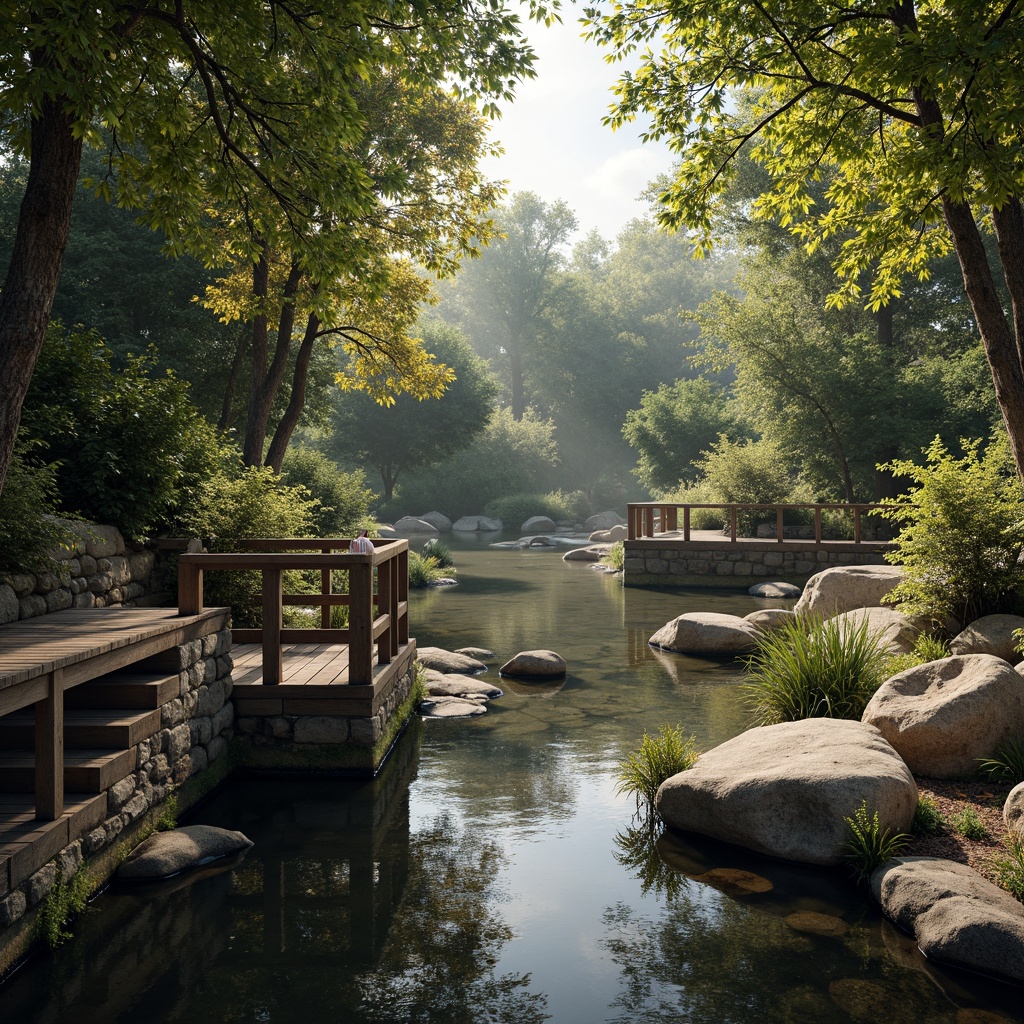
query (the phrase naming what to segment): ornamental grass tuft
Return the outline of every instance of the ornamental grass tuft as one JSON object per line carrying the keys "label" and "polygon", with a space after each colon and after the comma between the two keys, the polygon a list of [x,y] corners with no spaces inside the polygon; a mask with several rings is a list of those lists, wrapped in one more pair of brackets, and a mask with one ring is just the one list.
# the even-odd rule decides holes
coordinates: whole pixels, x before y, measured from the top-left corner
{"label": "ornamental grass tuft", "polygon": [[617,784],[616,792],[632,794],[636,800],[638,812],[653,820],[655,799],[659,787],[668,778],[692,767],[699,755],[693,736],[684,739],[680,726],[662,726],[659,736],[652,736],[645,732],[639,749],[619,764],[616,773]]}
{"label": "ornamental grass tuft", "polygon": [[866,621],[856,624],[846,620],[793,619],[777,630],[765,633],[759,638],[755,652],[748,660],[748,681],[742,688],[744,700],[759,725],[767,725],[816,717],[826,717],[859,720],[868,701],[887,676],[888,654],[879,636],[870,632]]}
{"label": "ornamental grass tuft", "polygon": [[996,750],[992,757],[980,760],[979,772],[991,780],[998,782],[1007,782],[1016,784],[1024,781],[1024,738],[1015,738],[1008,741]]}
{"label": "ornamental grass tuft", "polygon": [[844,819],[848,827],[849,836],[845,846],[844,859],[858,881],[867,881],[875,869],[900,853],[911,838],[903,833],[891,834],[887,828],[883,829],[877,810],[869,814],[865,800],[852,816]]}

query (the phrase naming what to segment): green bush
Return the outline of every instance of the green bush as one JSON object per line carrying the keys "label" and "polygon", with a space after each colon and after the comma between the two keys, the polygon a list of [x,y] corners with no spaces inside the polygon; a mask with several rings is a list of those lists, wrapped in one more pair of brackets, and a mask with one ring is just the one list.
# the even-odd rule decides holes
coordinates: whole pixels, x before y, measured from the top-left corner
{"label": "green bush", "polygon": [[320,503],[313,515],[313,531],[315,536],[327,538],[351,536],[370,524],[370,507],[374,494],[367,486],[363,470],[348,472],[340,470],[336,463],[325,454],[315,449],[300,445],[288,450],[283,463],[282,481],[287,485],[305,487],[312,498]]}
{"label": "green bush", "polygon": [[914,483],[905,497],[895,500],[886,517],[902,523],[894,551],[886,554],[887,560],[904,566],[905,578],[885,599],[911,614],[928,614],[937,619],[951,615],[964,622],[1012,605],[1022,579],[1018,560],[1024,540],[1024,501],[1005,439],[992,443],[980,454],[980,441],[962,442],[965,454],[959,460],[950,455],[937,437],[925,452],[927,464],[920,466],[905,460],[885,466],[898,476],[909,477]]}
{"label": "green bush", "polygon": [[56,466],[55,478],[61,508],[95,522],[114,524],[129,537],[143,537],[172,518],[181,498],[178,490],[189,485],[190,462],[197,448],[207,450],[211,430],[188,398],[188,385],[169,373],[151,377],[156,356],[128,356],[124,366],[115,366],[109,351],[96,333],[78,330],[66,332],[56,323],[49,329],[23,409],[22,423],[27,435],[42,446],[27,455],[31,467]]}
{"label": "green bush", "polygon": [[970,840],[982,840],[989,837],[988,831],[977,812],[971,805],[965,804],[959,811],[950,818],[950,826],[954,831]]}
{"label": "green bush", "polygon": [[866,620],[856,625],[833,620],[794,618],[777,630],[764,633],[758,640],[756,650],[748,661],[749,678],[742,688],[744,699],[759,724],[765,725],[816,717],[827,717],[859,720],[868,701],[884,679],[887,655],[877,635],[870,632]]}
{"label": "green bush", "polygon": [[[664,494],[661,500],[689,504],[712,504],[721,502],[711,484],[702,480],[692,485],[680,488],[675,491]],[[722,530],[726,525],[728,517],[725,511],[720,509],[692,509],[690,523],[693,530]],[[679,528],[682,529],[682,517],[680,513]]]}
{"label": "green bush", "polygon": [[638,812],[642,812],[653,818],[655,798],[659,787],[668,778],[692,767],[699,756],[694,737],[684,738],[680,727],[662,726],[659,736],[652,737],[645,731],[639,749],[619,764],[616,773],[617,784],[616,792],[629,794],[635,797]]}
{"label": "green bush", "polygon": [[941,638],[923,632],[918,635],[911,651],[906,653],[890,656],[885,667],[885,674],[887,678],[912,667],[943,659],[950,656],[947,642]]}
{"label": "green bush", "polygon": [[624,565],[624,545],[622,541],[618,541],[613,543],[606,553],[601,557],[600,561],[605,564],[610,566],[617,571],[622,572]]}
{"label": "green bush", "polygon": [[34,468],[27,466],[22,456],[27,446],[23,441],[15,449],[0,498],[0,572],[30,571],[47,569],[54,571],[54,562],[46,555],[49,550],[73,548],[78,539],[53,519],[56,491],[56,467],[51,465]]}
{"label": "green bush", "polygon": [[1024,837],[1018,832],[1014,832],[1007,835],[1003,841],[1008,856],[996,858],[993,862],[997,883],[1012,895],[1019,901],[1024,902]]}
{"label": "green bush", "polygon": [[435,558],[428,555],[422,555],[410,549],[408,563],[409,585],[413,590],[427,587],[450,575],[450,570],[443,569]]}
{"label": "green bush", "polygon": [[927,796],[920,796],[915,811],[912,828],[913,833],[924,835],[936,833],[944,828],[945,821],[935,800]]}
{"label": "green bush", "polygon": [[423,547],[422,554],[427,557],[432,558],[439,568],[447,570],[454,570],[454,558],[450,547],[435,537],[425,543]]}
{"label": "green bush", "polygon": [[507,529],[518,530],[525,521],[534,516],[545,516],[556,522],[560,521],[583,522],[589,515],[589,505],[584,492],[571,492],[567,494],[559,491],[546,494],[514,494],[490,501],[486,506],[484,512],[487,516],[500,519]]}
{"label": "green bush", "polygon": [[883,829],[877,811],[870,814],[864,801],[851,817],[845,817],[849,835],[845,848],[844,859],[859,881],[867,881],[875,869],[900,853],[905,847],[910,837],[901,833],[891,835],[888,829]]}

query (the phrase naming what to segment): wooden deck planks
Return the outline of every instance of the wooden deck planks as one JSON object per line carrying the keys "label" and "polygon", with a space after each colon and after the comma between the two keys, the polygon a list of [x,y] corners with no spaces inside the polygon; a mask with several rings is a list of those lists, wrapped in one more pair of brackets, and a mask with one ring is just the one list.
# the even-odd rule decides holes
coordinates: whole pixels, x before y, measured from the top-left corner
{"label": "wooden deck planks", "polygon": [[[284,677],[283,686],[329,686],[348,685],[348,645],[314,644],[285,644],[283,648]],[[262,683],[262,653],[259,645],[243,644],[232,649],[234,663],[233,676],[235,685],[256,685]]]}

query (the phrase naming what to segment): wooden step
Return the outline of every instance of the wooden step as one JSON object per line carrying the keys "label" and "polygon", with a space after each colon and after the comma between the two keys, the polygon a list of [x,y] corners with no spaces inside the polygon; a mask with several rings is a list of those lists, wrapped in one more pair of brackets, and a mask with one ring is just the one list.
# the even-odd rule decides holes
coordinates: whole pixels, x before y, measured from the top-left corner
{"label": "wooden step", "polygon": [[72,688],[65,691],[65,708],[150,710],[158,708],[163,704],[179,696],[180,690],[178,674],[127,672],[116,672]]}
{"label": "wooden step", "polygon": [[[158,732],[161,724],[160,709],[140,710],[114,709],[110,710],[68,709],[64,716],[64,750],[79,748],[94,749],[122,749],[134,746]],[[34,713],[30,708],[0,718],[0,750],[34,750]]]}
{"label": "wooden step", "polygon": [[[66,751],[64,761],[64,787],[66,792],[88,793],[97,794],[112,786],[134,771],[137,761],[137,752],[134,747],[126,750],[80,750]],[[0,753],[0,793],[33,793],[35,788],[34,754],[27,752]]]}

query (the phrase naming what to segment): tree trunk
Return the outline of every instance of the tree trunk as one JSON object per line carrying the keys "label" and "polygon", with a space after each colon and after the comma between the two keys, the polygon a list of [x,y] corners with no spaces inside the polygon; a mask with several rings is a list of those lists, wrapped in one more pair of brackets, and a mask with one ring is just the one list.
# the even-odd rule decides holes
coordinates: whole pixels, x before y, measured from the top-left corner
{"label": "tree trunk", "polygon": [[525,410],[525,403],[522,360],[522,354],[518,347],[513,342],[508,351],[510,367],[511,393],[511,406],[513,418],[517,422],[522,420]]}
{"label": "tree trunk", "polygon": [[68,236],[71,209],[79,172],[82,142],[73,136],[71,120],[57,99],[44,99],[31,124],[30,167],[26,190],[21,206],[9,268],[0,298],[0,493],[4,484],[14,448],[24,402],[47,329]]}
{"label": "tree trunk", "polygon": [[[264,464],[263,449],[272,407],[284,377],[291,346],[295,312],[295,298],[302,273],[297,264],[292,264],[283,293],[283,302],[276,333],[277,337],[273,359],[267,364],[269,350],[267,318],[265,314],[257,315],[253,325],[253,376],[250,386],[250,398],[243,458],[246,465],[257,466]],[[266,298],[269,292],[269,263],[267,250],[264,245],[260,261],[254,269],[254,295]]]}
{"label": "tree trunk", "polygon": [[232,362],[225,385],[220,416],[218,422],[218,429],[223,432],[230,428],[233,420],[232,409],[235,388],[247,350],[247,336],[240,331]]}
{"label": "tree trunk", "polygon": [[267,455],[266,464],[278,474],[282,471],[283,461],[288,445],[300,418],[305,402],[309,363],[321,322],[315,314],[311,314],[308,320],[305,332],[296,357],[291,392],[288,406],[277,427]]}
{"label": "tree trunk", "polygon": [[392,499],[394,490],[400,470],[393,468],[391,464],[382,464],[377,466],[381,476],[384,489],[384,500],[389,501]]}

